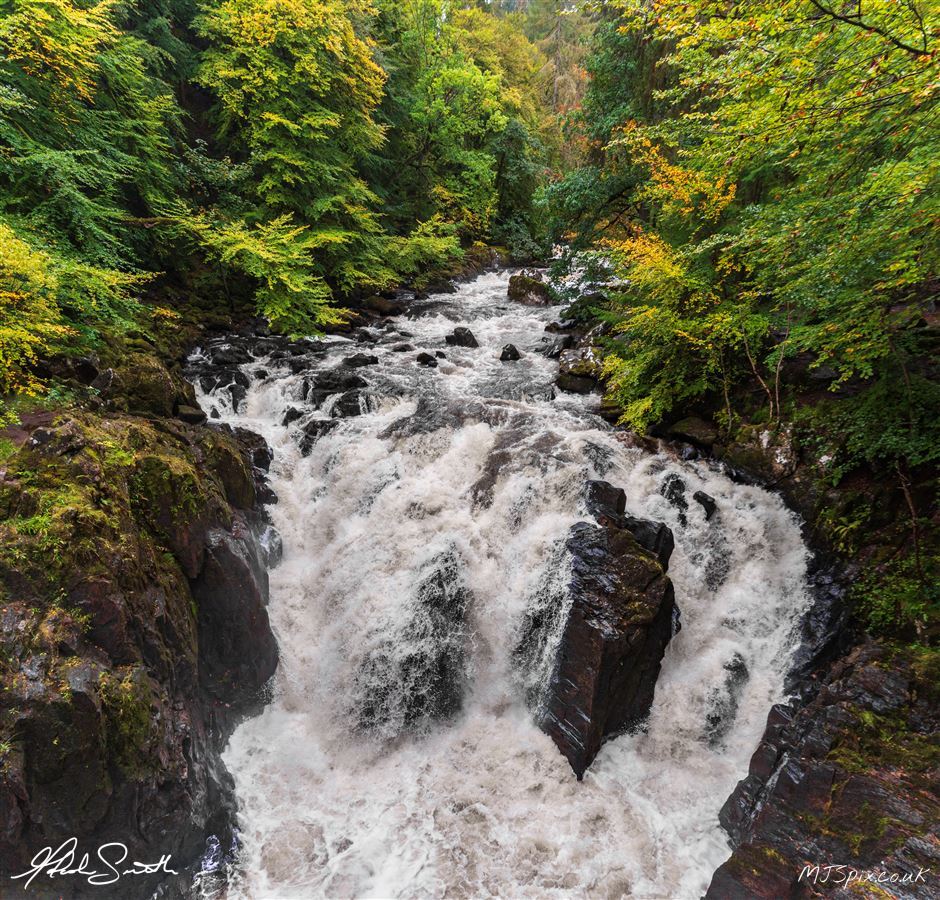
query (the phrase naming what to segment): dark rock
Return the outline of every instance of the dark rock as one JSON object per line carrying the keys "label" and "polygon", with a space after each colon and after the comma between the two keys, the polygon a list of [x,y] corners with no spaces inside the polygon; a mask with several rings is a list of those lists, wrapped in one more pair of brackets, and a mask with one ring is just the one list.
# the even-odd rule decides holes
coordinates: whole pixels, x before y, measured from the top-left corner
{"label": "dark rock", "polygon": [[303,411],[295,407],[289,407],[285,412],[281,422],[282,426],[288,426],[303,417],[304,413]]}
{"label": "dark rock", "polygon": [[392,352],[400,353],[407,352],[411,352],[416,349],[413,344],[405,343],[401,343],[395,345],[391,347]]}
{"label": "dark rock", "polygon": [[465,620],[471,595],[464,582],[461,560],[453,550],[430,561],[409,607],[412,611],[412,619],[405,630],[410,638],[403,653],[398,646],[380,641],[379,646],[368,654],[359,669],[356,686],[356,716],[362,727],[376,730],[388,737],[394,737],[403,731],[418,728],[433,720],[449,719],[460,711],[467,675],[467,646],[470,634]]}
{"label": "dark rock", "polygon": [[391,316],[400,313],[402,309],[400,304],[391,299],[377,295],[373,295],[364,299],[362,303],[363,307],[384,316]]}
{"label": "dark rock", "polygon": [[563,350],[559,358],[559,371],[556,382],[560,389],[572,393],[589,393],[597,389],[601,370],[599,355],[591,346],[579,349]]}
{"label": "dark rock", "polygon": [[559,359],[563,351],[570,349],[574,346],[575,342],[573,335],[565,334],[550,340],[545,339],[545,343],[540,351],[542,354],[551,359]]}
{"label": "dark rock", "polygon": [[348,368],[356,368],[377,365],[379,361],[377,356],[364,354],[356,354],[346,358],[342,361],[342,365]]}
{"label": "dark rock", "polygon": [[447,358],[445,353],[444,352],[440,350],[436,350],[434,355],[438,359],[445,359]]}
{"label": "dark rock", "polygon": [[683,479],[678,475],[674,473],[670,473],[664,480],[660,488],[661,495],[667,499],[671,505],[679,510],[679,520],[682,525],[686,525],[687,521],[688,501],[686,497],[687,488]]}
{"label": "dark rock", "polygon": [[273,452],[263,436],[246,428],[240,427],[223,426],[225,431],[233,435],[245,454],[248,462],[253,467],[265,472],[269,470],[273,457]]}
{"label": "dark rock", "polygon": [[[601,519],[615,522],[625,514],[626,496],[623,490],[615,487],[607,482],[598,480],[591,480],[586,483],[585,492],[585,500],[588,512]],[[604,520],[600,524],[605,524]]]}
{"label": "dark rock", "polygon": [[[844,872],[831,871],[828,884],[838,892],[848,870],[896,873],[891,895],[922,900],[937,896],[930,875],[917,881],[917,873],[937,865],[936,823],[940,820],[938,781],[940,722],[936,700],[936,675],[921,666],[917,652],[867,643],[832,665],[812,699],[772,708],[762,740],[751,760],[750,769],[720,812],[719,820],[731,838],[733,854],[715,873],[706,896],[711,899],[801,897],[824,886],[825,865],[845,866]],[[799,879],[806,865],[824,867],[818,880]]]}
{"label": "dark rock", "polygon": [[335,402],[330,412],[333,419],[359,416],[369,411],[369,398],[362,390],[356,389],[347,392],[340,396]]}
{"label": "dark rock", "polygon": [[340,423],[335,419],[328,420],[312,420],[302,427],[302,435],[299,446],[303,456],[308,456],[317,440],[337,427]]}
{"label": "dark rock", "polygon": [[[228,704],[229,714],[257,708],[262,689],[275,671],[278,660],[277,643],[270,629],[266,608],[268,597],[268,577],[259,543],[245,520],[237,514],[231,530],[211,529],[206,536],[206,561],[201,573],[191,586],[197,606],[201,652],[199,672],[200,683],[209,696]],[[232,684],[238,685],[239,701],[233,710],[231,691]]]}
{"label": "dark rock", "polygon": [[[69,519],[69,539],[56,544],[54,561],[40,542],[21,534],[18,549],[24,562],[6,563],[0,572],[0,590],[8,599],[0,608],[0,713],[4,742],[0,781],[0,872],[25,872],[34,853],[77,836],[79,859],[109,841],[127,845],[129,859],[156,860],[169,853],[172,867],[183,873],[197,868],[208,838],[230,846],[234,837],[235,809],[232,783],[220,756],[237,718],[255,709],[277,661],[276,643],[266,620],[267,583],[254,510],[231,508],[254,500],[252,481],[240,444],[225,430],[191,426],[170,418],[141,419],[112,410],[103,418],[81,410],[63,410],[42,449],[26,446],[4,459],[8,473],[22,464],[41,476],[30,490],[57,497],[66,484],[75,514]],[[2,896],[85,897],[85,879],[39,877],[26,893],[4,886]],[[94,887],[93,894],[109,900],[151,895],[167,881],[155,874]],[[69,456],[53,451],[70,446],[73,433],[81,435],[88,451]],[[62,596],[48,597],[48,573],[52,568]],[[7,480],[5,499],[17,488]],[[189,896],[186,884],[172,896]]]}
{"label": "dark rock", "polygon": [[185,422],[192,424],[199,425],[204,423],[208,420],[206,415],[200,408],[182,405],[177,409],[176,417]]}
{"label": "dark rock", "polygon": [[723,685],[709,696],[709,711],[706,716],[705,737],[710,746],[718,747],[732,728],[736,715],[741,692],[749,677],[749,673],[745,660],[736,652],[723,667],[726,673]]}
{"label": "dark rock", "polygon": [[509,361],[518,361],[521,357],[520,353],[516,347],[512,344],[508,344],[503,347],[500,357],[500,360],[504,362]]}
{"label": "dark rock", "polygon": [[675,423],[668,428],[667,433],[670,437],[676,438],[706,449],[715,444],[719,436],[717,426],[698,417],[690,416]]}
{"label": "dark rock", "polygon": [[539,274],[521,273],[513,276],[509,279],[508,296],[512,301],[531,306],[545,306],[550,305],[555,301],[548,285],[543,282]]}
{"label": "dark rock", "polygon": [[438,364],[437,359],[434,355],[426,352],[422,352],[417,355],[416,360],[418,364],[427,367],[436,368]]}
{"label": "dark rock", "polygon": [[452,334],[445,336],[445,340],[448,345],[475,348],[479,346],[478,342],[470,330],[465,327],[456,327]]}
{"label": "dark rock", "polygon": [[622,521],[622,526],[631,532],[639,545],[655,556],[665,570],[668,566],[674,547],[674,537],[670,528],[664,524],[650,520],[626,515]]}
{"label": "dark rock", "polygon": [[639,546],[629,530],[578,522],[571,530],[566,546],[572,562],[571,605],[545,701],[545,716],[542,726],[569,761],[579,780],[606,740],[642,723],[649,713],[663,654],[673,632],[674,600],[672,585],[654,556]]}
{"label": "dark rock", "polygon": [[709,521],[717,508],[716,501],[709,495],[701,491],[696,491],[691,497],[702,506],[705,512],[706,521]]}
{"label": "dark rock", "polygon": [[213,364],[219,366],[237,366],[250,362],[253,358],[250,352],[246,349],[242,347],[232,345],[228,345],[209,350],[208,353]]}

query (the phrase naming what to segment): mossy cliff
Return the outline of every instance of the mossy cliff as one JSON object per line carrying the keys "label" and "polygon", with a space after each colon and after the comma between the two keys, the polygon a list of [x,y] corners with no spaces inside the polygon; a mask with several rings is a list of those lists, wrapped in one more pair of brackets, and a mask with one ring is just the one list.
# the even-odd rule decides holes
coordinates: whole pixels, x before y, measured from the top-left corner
{"label": "mossy cliff", "polygon": [[[171,867],[181,872],[203,854],[208,838],[231,845],[233,808],[229,778],[218,755],[238,716],[254,707],[277,664],[277,650],[267,617],[267,562],[258,537],[267,526],[255,505],[256,471],[237,435],[172,418],[191,409],[191,391],[152,353],[134,353],[124,365],[96,372],[102,394],[83,408],[32,413],[4,432],[0,446],[0,872],[8,875],[25,870],[36,851],[78,835],[82,851],[93,853],[106,840],[127,844],[130,858],[151,862],[172,853]],[[82,889],[83,878],[36,879],[27,896],[60,896]],[[115,896],[146,895],[146,878],[117,884]]]}

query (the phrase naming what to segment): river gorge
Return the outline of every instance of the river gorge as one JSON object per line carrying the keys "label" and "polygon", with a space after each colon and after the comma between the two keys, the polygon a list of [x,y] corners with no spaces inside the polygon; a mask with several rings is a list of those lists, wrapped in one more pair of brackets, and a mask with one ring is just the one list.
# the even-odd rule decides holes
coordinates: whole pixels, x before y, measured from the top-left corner
{"label": "river gorge", "polygon": [[[190,359],[202,406],[214,421],[259,432],[272,448],[270,517],[283,545],[283,559],[271,573],[270,615],[281,653],[268,707],[236,729],[223,759],[235,779],[241,847],[230,881],[232,897],[389,896],[700,896],[731,851],[717,813],[746,771],[772,705],[784,698],[784,683],[798,640],[798,622],[812,601],[806,580],[808,557],[797,518],[773,492],[732,481],[717,463],[640,448],[597,415],[597,396],[560,392],[551,329],[560,309],[507,301],[508,272],[496,270],[460,284],[456,291],[412,300],[368,330],[296,346],[289,354],[258,338],[236,381],[213,374],[212,359],[232,359],[227,339],[217,339]],[[627,513],[667,524],[676,539],[669,569],[682,625],[667,647],[648,722],[606,743],[580,783],[539,722],[570,605],[563,588],[572,568],[565,537],[575,523],[592,518],[585,504],[585,483],[596,478],[625,491]],[[542,638],[535,652],[518,652],[533,611],[540,614]],[[447,616],[428,611],[427,583],[437,583]],[[691,498],[698,491],[715,501],[715,514]],[[503,346],[516,346],[519,359],[500,360]],[[472,341],[446,336],[469,328]]]}

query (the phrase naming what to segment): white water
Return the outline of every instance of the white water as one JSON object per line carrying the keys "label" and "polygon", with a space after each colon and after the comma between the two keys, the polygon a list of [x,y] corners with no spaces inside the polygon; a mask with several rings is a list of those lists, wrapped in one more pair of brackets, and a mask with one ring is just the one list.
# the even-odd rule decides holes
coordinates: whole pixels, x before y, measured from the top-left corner
{"label": "white water", "polygon": [[[377,354],[381,365],[358,370],[384,398],[372,413],[345,420],[301,458],[295,426],[279,425],[286,407],[297,406],[302,379],[259,361],[271,377],[254,382],[239,415],[211,396],[224,418],[263,433],[276,452],[271,483],[281,501],[270,511],[284,542],[284,561],[272,573],[270,614],[282,650],[273,703],[237,730],[224,757],[237,785],[243,848],[229,898],[344,897],[701,897],[715,868],[730,854],[716,814],[746,770],[771,704],[781,699],[796,619],[809,603],[804,581],[807,556],[797,523],[778,498],[758,488],[735,484],[703,463],[683,463],[630,448],[577,396],[545,399],[557,364],[533,352],[556,311],[518,307],[506,301],[507,273],[487,274],[395,326],[414,335],[385,334],[376,348],[339,341],[315,364],[329,368],[355,351]],[[683,628],[668,647],[647,732],[608,742],[580,784],[549,738],[539,731],[523,701],[522,674],[510,662],[525,611],[558,572],[557,543],[584,514],[579,499],[585,478],[600,477],[627,491],[628,512],[667,522],[677,537],[670,568]],[[467,626],[449,639],[466,642],[468,671],[462,713],[417,733],[399,728],[409,687],[389,676],[396,664],[363,671],[365,658],[400,660],[438,638],[424,627],[415,590],[442,555],[450,553],[469,596]],[[724,743],[707,739],[705,718],[726,693],[726,665],[738,653],[750,672]],[[687,526],[659,491],[666,474],[681,474],[690,497]],[[378,731],[356,727],[363,700],[382,690],[387,716]],[[414,352],[392,353],[389,347],[402,341],[448,354],[436,371],[417,367]],[[456,324],[468,324],[481,344],[479,349],[444,347],[443,337]],[[719,510],[709,524],[690,493],[701,488],[717,499]],[[520,362],[499,363],[499,349],[511,339],[524,354]],[[496,479],[490,495],[480,483],[488,464]]]}

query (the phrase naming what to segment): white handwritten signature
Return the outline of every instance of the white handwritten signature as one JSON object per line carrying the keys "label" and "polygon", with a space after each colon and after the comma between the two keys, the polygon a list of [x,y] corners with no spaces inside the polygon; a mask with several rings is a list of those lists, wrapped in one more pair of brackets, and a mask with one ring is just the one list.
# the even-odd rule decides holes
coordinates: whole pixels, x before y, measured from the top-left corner
{"label": "white handwritten signature", "polygon": [[[12,876],[13,880],[25,878],[24,886],[28,887],[37,876],[44,874],[48,877],[84,875],[89,885],[102,886],[113,884],[125,876],[151,875],[161,872],[165,874],[179,874],[169,867],[171,855],[166,853],[155,863],[131,862],[131,868],[122,868],[127,861],[128,849],[125,844],[116,842],[102,844],[97,851],[97,860],[93,869],[90,854],[84,853],[79,860],[77,838],[71,837],[54,850],[51,846],[44,848],[35,854],[30,863],[30,869],[18,875]],[[105,869],[96,868],[100,862]]]}

